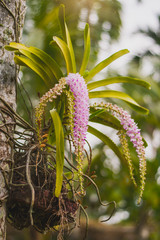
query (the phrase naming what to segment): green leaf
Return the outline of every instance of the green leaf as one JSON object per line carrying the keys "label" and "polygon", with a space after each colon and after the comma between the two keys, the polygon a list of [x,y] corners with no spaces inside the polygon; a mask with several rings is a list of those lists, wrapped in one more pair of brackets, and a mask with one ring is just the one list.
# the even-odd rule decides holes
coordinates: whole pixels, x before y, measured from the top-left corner
{"label": "green leaf", "polygon": [[90,112],[92,113],[89,118],[89,121],[94,122],[105,125],[106,126],[108,126],[118,130],[120,130],[122,127],[118,119],[116,118],[111,114],[104,109],[95,110],[94,108],[90,108]]}
{"label": "green leaf", "polygon": [[56,141],[56,179],[55,196],[58,197],[60,196],[63,180],[63,174],[64,156],[64,134],[62,124],[59,115],[55,109],[52,109],[50,112],[53,122],[55,131]]}
{"label": "green leaf", "polygon": [[59,9],[59,21],[61,29],[62,35],[64,41],[67,42],[66,34],[65,23],[65,6],[62,4],[60,4]]}
{"label": "green leaf", "polygon": [[[60,79],[63,75],[63,74],[60,68],[56,62],[55,62],[53,58],[49,57],[51,56],[49,55],[43,51],[35,47],[27,47],[24,45],[19,43],[11,42],[10,45],[5,47],[7,50],[11,51],[15,51],[17,50],[22,54],[26,56],[37,63],[37,65],[42,65],[40,66],[41,68],[43,67],[50,77],[52,82],[52,85]],[[56,78],[55,82],[54,79],[54,78]]]}
{"label": "green leaf", "polygon": [[102,133],[96,129],[90,126],[88,126],[88,132],[92,134],[98,138],[102,141],[117,155],[120,160],[125,161],[125,159],[123,155],[115,143],[107,136]]}
{"label": "green leaf", "polygon": [[96,88],[104,86],[111,84],[118,83],[129,83],[139,85],[148,89],[152,88],[151,87],[149,83],[140,79],[128,77],[118,76],[119,77],[114,77],[106,79],[93,82],[88,84],[87,87],[89,91]]}
{"label": "green leaf", "polygon": [[80,76],[81,75],[83,76],[87,66],[89,60],[90,52],[90,29],[88,24],[86,24],[84,32],[84,54],[81,67],[80,70],[79,74],[80,72]]}
{"label": "green leaf", "polygon": [[66,33],[67,43],[70,53],[72,63],[73,73],[76,73],[76,64],[74,52],[73,47],[71,40],[69,31],[66,24],[65,23],[65,27]]}
{"label": "green leaf", "polygon": [[71,40],[70,34],[66,23],[65,20],[65,7],[62,3],[59,8],[59,20],[62,34],[64,42],[66,42],[67,45],[69,50],[72,64],[73,71],[71,72],[76,73],[76,64],[74,52],[73,47]]}
{"label": "green leaf", "polygon": [[53,73],[43,61],[35,55],[28,51],[29,50],[20,49],[19,52],[21,53],[33,62],[34,62],[35,65],[37,65],[37,67],[41,68],[47,75],[49,80],[48,83],[48,85],[52,87],[54,84],[55,83],[57,82]]}
{"label": "green leaf", "polygon": [[48,141],[47,140],[48,144],[53,145],[57,144],[56,143],[56,138],[53,124],[51,124],[51,125],[48,132],[48,139],[47,137]]}
{"label": "green leaf", "polygon": [[[5,45],[5,47],[4,48],[8,51],[16,51],[17,49],[17,48],[9,45]],[[10,42],[10,44],[11,44],[11,43]]]}
{"label": "green leaf", "polygon": [[97,110],[93,107],[94,108],[90,107],[90,112],[92,112],[92,113],[89,117],[90,122],[94,117],[95,117],[99,115],[100,115],[100,114],[105,112],[105,109],[99,109]]}
{"label": "green leaf", "polygon": [[[21,57],[22,59],[21,61],[19,57],[15,55],[14,58],[14,62],[18,65],[28,67],[28,65],[27,65],[23,62],[23,58],[27,59],[25,57]],[[39,74],[35,71],[39,76],[41,74]],[[32,70],[33,70],[33,69],[32,68]]]}
{"label": "green leaf", "polygon": [[29,50],[35,55],[41,59],[48,67],[53,73],[57,80],[58,81],[63,75],[63,74],[59,66],[53,58],[49,55],[40,49],[34,47],[30,47]]}
{"label": "green leaf", "polygon": [[98,73],[111,63],[120,57],[130,52],[126,49],[122,49],[124,50],[121,50],[117,52],[101,62],[92,69],[89,73],[85,79],[87,83],[90,80]]}
{"label": "green leaf", "polygon": [[36,63],[29,59],[23,56],[19,56],[15,55],[14,60],[16,64],[28,66],[30,68],[40,76],[48,87],[49,88],[51,87],[49,83],[50,83],[50,79],[44,70],[36,64]]}
{"label": "green leaf", "polygon": [[143,114],[148,114],[149,110],[141,106],[132,98],[127,94],[122,92],[110,90],[106,90],[104,91],[97,91],[89,92],[89,98],[115,98],[120,99],[128,103],[133,109],[142,113]]}
{"label": "green leaf", "polygon": [[54,38],[53,36],[53,40],[55,40],[50,43],[53,44],[55,42],[61,50],[63,54],[66,64],[67,72],[68,74],[73,72],[72,62],[70,52],[68,47],[66,43],[61,39],[55,36]]}

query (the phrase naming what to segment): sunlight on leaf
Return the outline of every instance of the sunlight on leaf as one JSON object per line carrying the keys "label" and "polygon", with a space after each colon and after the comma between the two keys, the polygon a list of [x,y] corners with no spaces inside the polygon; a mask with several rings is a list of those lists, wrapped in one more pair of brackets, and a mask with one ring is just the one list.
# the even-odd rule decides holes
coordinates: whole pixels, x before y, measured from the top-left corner
{"label": "sunlight on leaf", "polygon": [[65,23],[65,6],[62,4],[60,4],[59,9],[59,19],[58,17],[59,21],[59,22],[61,30],[62,36],[64,41],[67,42],[66,34]]}
{"label": "sunlight on leaf", "polygon": [[35,62],[36,65],[37,63],[37,67],[44,68],[44,71],[48,74],[50,78],[50,82],[52,83],[52,87],[63,75],[63,74],[60,68],[53,58],[49,55],[43,51],[35,47],[27,47],[23,44],[12,42],[11,42],[9,46],[5,46],[5,50],[6,49],[10,51],[15,51],[15,55],[19,53],[29,58],[30,60]]}
{"label": "sunlight on leaf", "polygon": [[45,71],[31,60],[23,56],[19,56],[15,55],[14,60],[16,64],[21,65],[25,65],[32,69],[35,72],[42,78],[48,88],[52,87],[51,86],[50,78],[48,76]]}
{"label": "sunlight on leaf", "polygon": [[145,108],[141,106],[132,98],[127,94],[122,92],[111,90],[105,90],[103,91],[97,91],[89,92],[89,98],[115,98],[120,99],[128,103],[131,107],[137,111],[138,111],[144,114],[148,114],[148,109]]}
{"label": "sunlight on leaf", "polygon": [[53,40],[51,43],[52,44],[56,43],[61,50],[63,54],[66,64],[67,72],[68,74],[73,72],[73,69],[71,57],[69,49],[66,43],[61,39],[55,36],[54,35]]}
{"label": "sunlight on leaf", "polygon": [[66,35],[67,43],[69,50],[71,58],[72,63],[73,73],[76,73],[76,64],[74,52],[73,47],[70,36],[66,23],[65,25]]}
{"label": "sunlight on leaf", "polygon": [[79,71],[80,75],[84,76],[82,75],[84,75],[84,71],[85,71],[89,60],[90,52],[90,31],[89,24],[86,24],[84,32],[84,54],[81,67],[80,69],[80,73]]}
{"label": "sunlight on leaf", "polygon": [[89,91],[96,88],[104,86],[111,84],[118,83],[127,83],[139,85],[148,89],[152,88],[151,87],[149,83],[140,79],[133,78],[129,77],[117,76],[118,77],[114,77],[102,80],[92,82],[92,83],[87,84],[87,87]]}
{"label": "sunlight on leaf", "polygon": [[71,72],[76,73],[76,64],[74,52],[72,43],[70,35],[65,19],[65,7],[62,3],[59,8],[59,21],[61,29],[62,35],[64,42],[66,42],[67,45],[69,50],[72,64],[73,71]]}
{"label": "sunlight on leaf", "polygon": [[130,52],[126,49],[122,49],[124,50],[121,50],[112,55],[101,62],[92,69],[89,73],[85,79],[87,83],[90,80],[98,73],[106,67],[111,63],[122,56]]}

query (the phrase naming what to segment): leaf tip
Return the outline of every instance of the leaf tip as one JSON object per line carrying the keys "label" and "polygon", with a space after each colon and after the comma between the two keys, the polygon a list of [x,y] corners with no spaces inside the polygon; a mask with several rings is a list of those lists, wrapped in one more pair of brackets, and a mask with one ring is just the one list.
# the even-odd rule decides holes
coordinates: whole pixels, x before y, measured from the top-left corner
{"label": "leaf tip", "polygon": [[65,9],[65,5],[61,3],[59,7],[60,11],[61,9],[64,10]]}
{"label": "leaf tip", "polygon": [[86,22],[85,29],[88,30],[89,26],[88,22],[87,24]]}
{"label": "leaf tip", "polygon": [[126,51],[126,54],[131,52],[127,49],[123,49]]}
{"label": "leaf tip", "polygon": [[51,40],[49,44],[52,45],[56,43],[55,35],[54,37],[53,35],[53,39],[52,42]]}

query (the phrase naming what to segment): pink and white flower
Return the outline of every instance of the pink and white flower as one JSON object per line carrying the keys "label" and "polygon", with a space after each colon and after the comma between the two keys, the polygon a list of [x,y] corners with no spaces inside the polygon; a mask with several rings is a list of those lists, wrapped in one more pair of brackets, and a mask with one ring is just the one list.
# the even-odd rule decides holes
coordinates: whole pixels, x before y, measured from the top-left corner
{"label": "pink and white flower", "polygon": [[145,182],[146,168],[145,149],[142,137],[140,133],[140,129],[137,126],[137,125],[128,113],[124,110],[116,105],[111,105],[113,104],[109,103],[105,105],[113,114],[116,118],[118,118],[123,128],[126,132],[126,134],[130,139],[130,140],[133,144],[133,145],[136,150],[139,160],[139,165],[141,181],[141,185],[140,188],[141,188],[139,197],[138,202],[140,202],[144,188]]}
{"label": "pink and white flower", "polygon": [[69,74],[66,78],[66,82],[69,86],[72,93],[73,93],[74,99],[74,124],[73,135],[74,139],[73,139],[75,147],[78,149],[82,152],[83,151],[88,127],[89,111],[89,99],[87,86],[83,77],[78,73],[74,74],[75,73],[69,73]]}

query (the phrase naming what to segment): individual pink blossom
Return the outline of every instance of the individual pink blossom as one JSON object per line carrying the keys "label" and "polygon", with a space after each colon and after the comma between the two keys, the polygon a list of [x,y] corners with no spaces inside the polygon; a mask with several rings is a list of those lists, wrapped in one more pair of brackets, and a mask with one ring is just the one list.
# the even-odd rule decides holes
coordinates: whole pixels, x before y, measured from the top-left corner
{"label": "individual pink blossom", "polygon": [[87,86],[83,77],[78,73],[74,74],[75,73],[69,73],[69,74],[66,78],[66,82],[69,86],[72,93],[73,93],[74,99],[74,122],[73,137],[74,145],[78,147],[80,151],[83,151],[84,146],[88,127],[89,111],[89,99]]}

